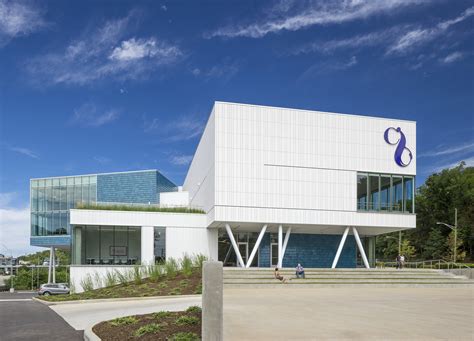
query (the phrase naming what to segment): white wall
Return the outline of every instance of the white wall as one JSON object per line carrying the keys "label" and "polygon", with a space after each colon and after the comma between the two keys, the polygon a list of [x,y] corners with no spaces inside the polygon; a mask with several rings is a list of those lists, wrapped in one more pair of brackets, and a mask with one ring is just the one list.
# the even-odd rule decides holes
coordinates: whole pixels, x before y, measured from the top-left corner
{"label": "white wall", "polygon": [[160,205],[167,206],[188,206],[189,204],[189,193],[186,191],[179,191],[177,192],[161,192],[160,195]]}
{"label": "white wall", "polygon": [[[199,202],[205,202],[213,218],[209,223],[216,227],[216,222],[272,222],[288,224],[323,224],[340,226],[348,223],[355,226],[383,226],[397,228],[415,227],[415,216],[378,213],[370,213],[369,217],[359,213],[356,206],[357,172],[373,172],[391,174],[416,175],[416,123],[410,121],[302,110],[216,102],[210,120],[215,126],[215,168],[209,175],[215,175],[215,188],[208,187],[200,193]],[[212,162],[211,131],[212,126],[208,123],[187,177],[185,187],[204,174],[208,162]],[[388,127],[401,128],[407,138],[407,147],[412,151],[413,159],[408,167],[400,167],[394,162],[395,145],[386,144],[383,134]]]}
{"label": "white wall", "polygon": [[[74,265],[70,265],[70,277],[71,285],[76,293],[80,293],[84,291],[81,285],[81,281],[89,276],[92,278],[94,285],[94,289],[105,287],[105,283],[104,281],[108,271],[110,273],[117,271],[121,273],[125,273],[129,271],[133,271],[133,266],[102,266],[98,265],[92,266]],[[96,278],[98,277],[101,281],[101,283],[97,283]]]}
{"label": "white wall", "polygon": [[141,265],[149,265],[155,263],[154,248],[154,226],[141,226]]}
{"label": "white wall", "polygon": [[166,258],[182,258],[186,254],[189,256],[200,254],[205,255],[211,259],[217,260],[217,229],[196,228],[167,227],[166,234]]}
{"label": "white wall", "polygon": [[182,188],[189,193],[189,201],[190,205],[202,208],[207,212],[214,206],[215,176],[215,120],[214,109],[211,113],[191,164]]}

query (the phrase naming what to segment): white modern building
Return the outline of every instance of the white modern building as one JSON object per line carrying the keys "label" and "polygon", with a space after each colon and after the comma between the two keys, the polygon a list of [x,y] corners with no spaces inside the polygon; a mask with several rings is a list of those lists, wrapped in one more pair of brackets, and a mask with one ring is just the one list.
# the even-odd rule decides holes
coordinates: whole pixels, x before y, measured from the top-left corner
{"label": "white modern building", "polygon": [[71,277],[77,281],[86,273],[128,266],[136,261],[142,264],[153,263],[157,258],[180,257],[198,253],[223,261],[226,266],[292,267],[299,263],[307,267],[369,267],[374,260],[374,235],[414,228],[416,224],[414,194],[416,170],[416,122],[392,119],[232,103],[216,102],[213,108],[183,185],[171,192],[159,191],[159,205],[199,208],[204,212],[192,213],[70,209],[73,261]]}

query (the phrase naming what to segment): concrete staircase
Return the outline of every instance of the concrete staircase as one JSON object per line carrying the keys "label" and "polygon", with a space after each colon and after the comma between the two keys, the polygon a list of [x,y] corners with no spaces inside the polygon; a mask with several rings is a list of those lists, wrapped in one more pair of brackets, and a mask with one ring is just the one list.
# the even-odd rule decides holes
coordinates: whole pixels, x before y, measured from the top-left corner
{"label": "concrete staircase", "polygon": [[441,270],[425,269],[405,269],[401,270],[391,269],[337,269],[317,268],[305,269],[306,279],[295,279],[294,269],[285,268],[280,270],[280,274],[289,279],[286,283],[282,283],[274,278],[274,274],[273,269],[267,268],[253,268],[245,269],[244,268],[224,268],[224,273],[223,277],[224,288],[268,288],[285,286],[293,288],[332,287],[349,287],[353,286],[362,287],[469,287],[474,288],[474,281],[470,280],[463,276],[456,276]]}

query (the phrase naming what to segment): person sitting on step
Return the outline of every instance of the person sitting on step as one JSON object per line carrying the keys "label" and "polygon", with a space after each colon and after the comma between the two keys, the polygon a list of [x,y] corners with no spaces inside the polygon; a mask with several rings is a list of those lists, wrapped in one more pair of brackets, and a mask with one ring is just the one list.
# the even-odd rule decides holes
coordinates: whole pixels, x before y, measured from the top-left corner
{"label": "person sitting on step", "polygon": [[303,266],[299,263],[298,264],[296,268],[296,277],[299,278],[303,278],[303,279],[305,278],[305,274]]}

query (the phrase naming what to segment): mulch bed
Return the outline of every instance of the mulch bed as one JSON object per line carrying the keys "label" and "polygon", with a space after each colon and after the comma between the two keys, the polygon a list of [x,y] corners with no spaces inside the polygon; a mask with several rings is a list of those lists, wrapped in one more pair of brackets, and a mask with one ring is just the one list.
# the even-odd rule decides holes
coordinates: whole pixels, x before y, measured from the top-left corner
{"label": "mulch bed", "polygon": [[174,295],[179,295],[202,294],[202,288],[201,280],[202,276],[200,271],[195,270],[191,275],[187,276],[180,272],[173,276],[163,276],[156,280],[150,278],[142,279],[141,283],[130,282],[127,284],[120,284],[113,286],[89,291],[77,294],[48,296],[41,296],[38,298],[50,301],[62,301],[95,299],[112,298],[137,297],[163,296]]}
{"label": "mulch bed", "polygon": [[[201,311],[196,311],[188,312],[183,311],[179,312],[165,312],[141,315],[130,316],[136,320],[132,322],[129,321],[119,325],[113,325],[114,321],[121,320],[119,319],[102,322],[94,326],[92,329],[95,334],[105,341],[130,340],[172,340],[175,333],[194,333],[196,337],[201,338]],[[138,331],[142,328],[142,332],[148,325],[159,325],[158,330],[150,331],[140,336]],[[194,318],[193,323],[180,324],[176,320],[182,316]],[[192,338],[187,339],[192,341]]]}

